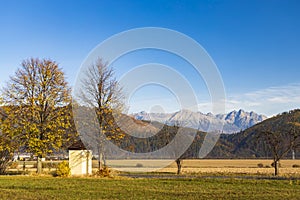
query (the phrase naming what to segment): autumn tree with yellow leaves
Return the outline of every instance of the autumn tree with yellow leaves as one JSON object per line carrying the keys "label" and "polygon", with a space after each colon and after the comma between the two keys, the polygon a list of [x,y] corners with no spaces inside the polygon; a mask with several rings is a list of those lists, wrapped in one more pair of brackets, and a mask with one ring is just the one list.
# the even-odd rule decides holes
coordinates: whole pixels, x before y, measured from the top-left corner
{"label": "autumn tree with yellow leaves", "polygon": [[37,173],[42,173],[42,167],[41,158],[53,152],[53,150],[59,149],[70,137],[66,137],[67,131],[71,125],[70,121],[71,119],[70,104],[71,102],[70,89],[65,79],[65,75],[56,62],[48,59],[37,59],[31,58],[22,62],[21,66],[10,79],[6,86],[2,89],[3,104],[5,107],[5,116],[2,116],[1,130],[12,137],[16,137],[14,140],[21,146],[38,157],[37,162]]}

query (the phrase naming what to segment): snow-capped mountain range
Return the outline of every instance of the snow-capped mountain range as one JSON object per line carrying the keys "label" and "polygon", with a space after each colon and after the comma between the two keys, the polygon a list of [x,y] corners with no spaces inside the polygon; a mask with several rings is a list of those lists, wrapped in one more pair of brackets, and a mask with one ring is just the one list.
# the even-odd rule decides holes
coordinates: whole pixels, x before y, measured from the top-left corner
{"label": "snow-capped mountain range", "polygon": [[247,112],[243,110],[233,111],[227,114],[222,114],[214,115],[210,113],[205,114],[200,112],[194,112],[187,110],[183,110],[173,113],[148,113],[144,111],[137,113],[132,114],[131,116],[138,120],[155,121],[163,123],[170,125],[177,125],[185,127],[188,127],[200,130],[201,131],[212,132],[235,133],[248,128],[268,118],[267,117],[253,112]]}

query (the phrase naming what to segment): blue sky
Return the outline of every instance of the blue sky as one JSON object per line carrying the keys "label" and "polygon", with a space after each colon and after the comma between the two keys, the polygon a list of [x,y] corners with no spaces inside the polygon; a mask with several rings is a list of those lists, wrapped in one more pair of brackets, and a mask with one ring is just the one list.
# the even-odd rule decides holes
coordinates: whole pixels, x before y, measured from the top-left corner
{"label": "blue sky", "polygon": [[[161,27],[176,30],[192,38],[204,47],[216,64],[222,77],[226,91],[227,101],[226,107],[227,111],[241,108],[249,111],[253,111],[270,116],[281,112],[299,107],[300,99],[300,11],[300,1],[285,0],[233,1],[228,0],[188,1],[165,0],[139,1],[76,1],[66,0],[62,1],[48,0],[8,1],[0,0],[0,84],[3,85],[19,66],[22,60],[31,57],[50,58],[58,62],[65,72],[71,85],[73,85],[81,64],[91,50],[104,40],[115,34],[132,28],[151,27]],[[209,95],[203,81],[194,75],[192,70],[186,70],[189,66],[181,60],[168,54],[150,50],[131,54],[115,62],[116,73],[119,77],[131,68],[144,63],[155,62],[167,64],[183,74],[191,83],[198,97],[200,111],[209,112],[211,107]],[[161,104],[166,112],[177,110],[177,106],[171,106],[174,98],[167,90],[153,85],[142,88],[135,93],[130,102],[130,112],[135,112],[141,110],[150,110],[155,105]]]}

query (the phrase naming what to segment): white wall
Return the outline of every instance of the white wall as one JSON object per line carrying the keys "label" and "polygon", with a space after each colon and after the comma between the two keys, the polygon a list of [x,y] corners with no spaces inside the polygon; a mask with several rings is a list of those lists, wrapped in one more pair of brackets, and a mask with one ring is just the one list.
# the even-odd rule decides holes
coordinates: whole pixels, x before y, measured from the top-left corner
{"label": "white wall", "polygon": [[71,175],[83,175],[92,174],[92,151],[90,150],[69,150],[69,166],[71,170]]}

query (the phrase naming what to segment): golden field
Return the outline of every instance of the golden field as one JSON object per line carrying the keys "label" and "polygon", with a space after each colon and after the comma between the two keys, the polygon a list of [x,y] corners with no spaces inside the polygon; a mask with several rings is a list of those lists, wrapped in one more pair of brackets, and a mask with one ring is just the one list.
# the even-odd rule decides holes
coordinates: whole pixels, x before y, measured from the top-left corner
{"label": "golden field", "polygon": [[[272,160],[250,159],[197,159],[193,160],[182,160],[182,173],[185,174],[208,175],[226,175],[230,174],[247,175],[272,175],[274,171],[273,167],[271,167]],[[177,168],[176,163],[169,160],[108,160],[107,163],[109,167],[113,169],[118,171],[135,172],[148,172],[175,173],[177,172]],[[281,164],[280,171],[280,175],[300,176],[300,167],[296,168],[291,166],[296,165],[300,166],[300,160],[281,160],[280,163]],[[33,161],[27,161],[26,164],[26,171],[34,171],[36,170],[33,166],[35,162]],[[21,171],[23,162],[20,161],[17,169],[11,169],[8,171]],[[98,161],[93,159],[93,171],[97,171]],[[49,169],[45,167],[44,171],[50,171],[56,170],[55,168]],[[258,164],[262,164],[264,167],[258,167]],[[52,163],[57,163],[61,161],[56,161]],[[50,161],[46,161],[46,163],[50,163]]]}
{"label": "golden field", "polygon": [[[271,175],[274,173],[274,169],[275,168],[271,167],[272,160],[250,159],[197,159],[193,160],[182,160],[182,173],[185,174],[233,174],[266,175]],[[109,166],[120,171],[129,171],[127,172],[138,171],[143,172],[148,171],[148,172],[152,171],[168,173],[176,173],[177,169],[176,163],[169,160],[111,160],[106,162]],[[300,168],[292,167],[294,165],[300,166],[300,160],[280,160],[280,175],[291,175],[300,176]],[[93,161],[93,168],[97,168],[97,161]],[[258,164],[262,164],[264,167],[258,167]]]}

